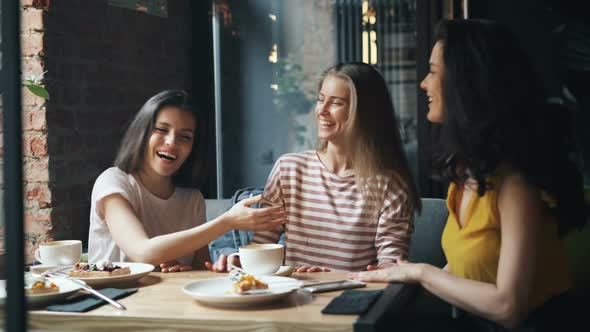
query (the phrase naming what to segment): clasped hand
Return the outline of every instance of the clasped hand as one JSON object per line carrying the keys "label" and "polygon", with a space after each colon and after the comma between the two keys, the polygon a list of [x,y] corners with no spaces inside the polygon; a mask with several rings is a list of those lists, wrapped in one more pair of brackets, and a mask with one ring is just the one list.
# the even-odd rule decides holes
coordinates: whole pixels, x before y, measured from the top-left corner
{"label": "clasped hand", "polygon": [[287,223],[287,214],[283,206],[279,206],[259,208],[252,208],[249,206],[260,203],[262,199],[262,195],[257,195],[257,196],[245,199],[237,203],[228,211],[223,215],[230,221],[232,228],[247,231],[265,231],[277,229],[282,224]]}
{"label": "clasped hand", "polygon": [[176,260],[172,260],[172,261],[165,262],[160,264],[159,267],[160,267],[160,271],[164,273],[175,272],[181,272],[188,271],[192,270],[192,266],[180,262]]}
{"label": "clasped hand", "polygon": [[351,273],[348,273],[347,277],[351,279],[367,282],[398,282],[413,283],[418,282],[419,264],[411,263],[406,260],[396,260],[398,262],[388,267],[382,267],[371,265],[367,266],[367,271]]}

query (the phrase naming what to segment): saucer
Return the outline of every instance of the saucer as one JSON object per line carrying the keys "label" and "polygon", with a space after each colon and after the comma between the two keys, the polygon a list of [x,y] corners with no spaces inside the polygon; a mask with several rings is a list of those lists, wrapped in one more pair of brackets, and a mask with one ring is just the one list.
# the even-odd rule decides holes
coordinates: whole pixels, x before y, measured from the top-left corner
{"label": "saucer", "polygon": [[277,272],[270,274],[267,275],[272,276],[280,276],[287,277],[291,275],[293,271],[294,267],[292,266],[281,266]]}

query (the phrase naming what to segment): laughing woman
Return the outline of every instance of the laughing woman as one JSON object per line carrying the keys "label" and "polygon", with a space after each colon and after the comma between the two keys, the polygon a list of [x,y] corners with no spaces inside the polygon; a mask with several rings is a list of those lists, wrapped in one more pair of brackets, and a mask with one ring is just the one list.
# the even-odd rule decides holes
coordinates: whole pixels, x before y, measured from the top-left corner
{"label": "laughing woman", "polygon": [[568,290],[573,286],[563,236],[575,227],[581,227],[586,221],[581,175],[568,154],[571,146],[568,131],[560,119],[564,114],[545,104],[543,85],[513,34],[501,25],[489,21],[463,20],[459,21],[443,21],[439,26],[430,60],[430,71],[420,85],[426,91],[429,102],[428,121],[441,124],[441,137],[435,165],[439,174],[451,181],[447,199],[449,215],[441,240],[448,263],[444,269],[425,264],[402,261],[387,269],[350,275],[359,280],[418,283],[435,295],[468,313],[463,319],[487,331],[502,331],[506,328],[521,328],[525,331],[550,331],[570,321],[558,319],[569,301]]}
{"label": "laughing woman", "polygon": [[96,180],[92,193],[89,238],[89,262],[93,263],[100,260],[145,262],[160,266],[163,272],[172,272],[188,270],[203,263],[193,261],[196,251],[228,230],[235,229],[256,231],[272,229],[285,222],[285,212],[280,208],[252,209],[248,206],[259,202],[260,196],[245,200],[211,222],[205,223],[205,201],[197,187],[201,174],[201,160],[198,153],[203,144],[202,139],[197,139],[202,132],[199,128],[201,124],[196,111],[184,91],[168,90],[155,95],[146,102],[136,116],[125,134],[113,168],[106,169]]}
{"label": "laughing woman", "polygon": [[[286,207],[289,221],[285,228],[286,238],[286,264],[295,266],[297,272],[310,272],[336,270],[355,271],[389,266],[398,259],[407,257],[414,212],[421,204],[404,153],[390,95],[384,80],[375,67],[362,63],[346,63],[334,66],[325,71],[320,82],[315,113],[318,129],[319,149],[283,155],[276,163],[269,177],[263,195],[272,204]],[[279,241],[280,231],[256,232],[253,242],[266,243]]]}

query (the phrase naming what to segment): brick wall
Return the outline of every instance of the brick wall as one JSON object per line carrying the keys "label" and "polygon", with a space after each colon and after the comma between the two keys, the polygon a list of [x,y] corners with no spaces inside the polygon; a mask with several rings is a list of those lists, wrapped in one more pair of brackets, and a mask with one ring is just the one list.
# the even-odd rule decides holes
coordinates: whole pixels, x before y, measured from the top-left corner
{"label": "brick wall", "polygon": [[157,17],[126,9],[107,6],[107,1],[88,1],[53,1],[45,17],[45,43],[47,79],[47,87],[52,97],[47,106],[48,150],[50,158],[49,169],[53,208],[51,217],[54,237],[87,239],[91,189],[95,179],[103,170],[111,165],[126,126],[147,98],[166,88],[190,88],[190,1],[168,1],[168,18]]}
{"label": "brick wall", "polygon": [[162,18],[126,9],[108,6],[106,0],[46,1],[22,0],[22,23],[23,75],[47,72],[45,85],[51,97],[47,102],[23,90],[23,109],[26,235],[28,244],[27,252],[28,258],[39,243],[52,239],[78,238],[87,241],[91,190],[96,177],[113,162],[120,140],[129,122],[147,98],[164,89],[173,88],[189,89],[191,82],[191,6],[189,0],[168,1],[168,18]]}
{"label": "brick wall", "polygon": [[[47,148],[46,107],[45,100],[34,95],[25,88],[22,91],[23,160],[24,196],[24,213],[26,248],[28,260],[31,260],[31,254],[37,244],[50,238],[52,226],[50,217],[51,211],[51,193],[49,189],[49,174],[48,167],[49,161]],[[43,38],[45,33],[43,23],[43,10],[41,6],[34,7],[40,1],[26,0],[21,0],[21,31],[22,73],[23,77],[30,75],[40,75],[44,70]],[[0,158],[4,157],[2,146],[0,139]],[[3,238],[0,244],[3,248]]]}

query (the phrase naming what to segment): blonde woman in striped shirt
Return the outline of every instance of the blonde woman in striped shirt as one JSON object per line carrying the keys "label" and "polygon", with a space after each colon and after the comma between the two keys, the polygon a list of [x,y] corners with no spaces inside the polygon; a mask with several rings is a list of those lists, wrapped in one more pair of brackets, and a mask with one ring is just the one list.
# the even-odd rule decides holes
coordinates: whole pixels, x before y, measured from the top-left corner
{"label": "blonde woman in striped shirt", "polygon": [[[284,206],[288,214],[288,222],[285,226],[286,238],[286,265],[296,266],[296,272],[310,272],[334,270],[358,271],[388,266],[407,257],[414,210],[420,207],[420,201],[403,150],[397,122],[386,83],[376,69],[364,63],[348,63],[334,66],[325,71],[320,82],[317,104],[315,110],[320,144],[317,150],[284,155],[277,161],[269,177],[264,194],[269,204]],[[282,229],[274,231],[257,233],[253,239],[255,243],[278,242]]]}
{"label": "blonde woman in striped shirt", "polygon": [[[334,66],[325,71],[320,82],[317,104],[315,110],[320,144],[317,150],[283,155],[276,163],[268,179],[263,196],[268,205],[283,205],[288,215],[287,226],[273,231],[256,233],[253,239],[255,243],[277,243],[282,232],[286,231],[286,264],[296,267],[295,272],[313,272],[334,270],[358,271],[367,269],[371,270],[392,265],[396,260],[407,258],[414,211],[420,208],[420,200],[405,157],[390,95],[385,82],[376,69],[364,63],[347,63]],[[207,267],[221,273],[227,269],[227,258],[222,254],[216,263]]]}

